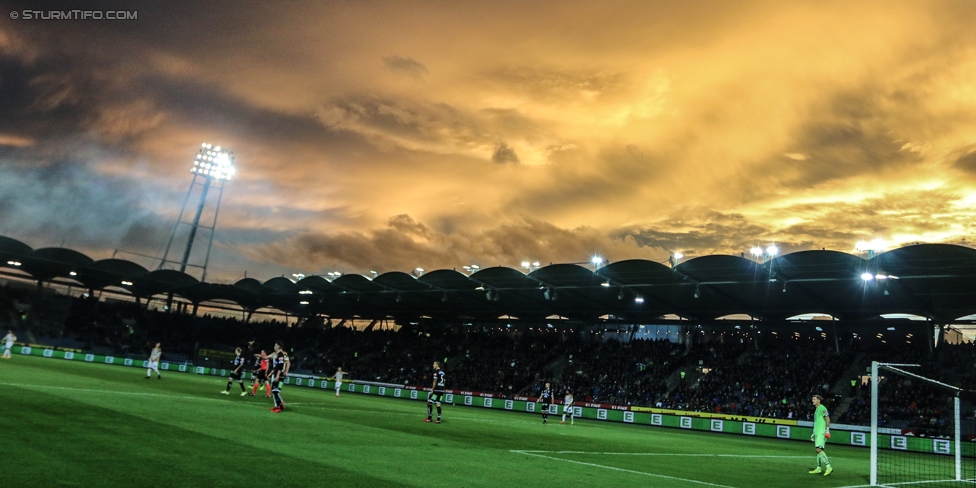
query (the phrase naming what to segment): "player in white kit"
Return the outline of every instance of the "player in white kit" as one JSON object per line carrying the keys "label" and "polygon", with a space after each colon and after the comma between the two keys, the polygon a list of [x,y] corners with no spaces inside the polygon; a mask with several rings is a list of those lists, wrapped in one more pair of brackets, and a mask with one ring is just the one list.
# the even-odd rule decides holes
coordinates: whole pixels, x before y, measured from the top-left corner
{"label": "player in white kit", "polygon": [[340,391],[342,384],[342,380],[344,373],[340,366],[336,372],[334,376],[336,384],[335,385],[336,397],[338,398],[340,395]]}
{"label": "player in white kit", "polygon": [[566,416],[568,412],[570,415],[570,423],[573,424],[574,422],[574,414],[575,412],[573,404],[574,404],[574,399],[571,391],[567,390],[564,397],[563,413],[562,416],[561,424],[565,424]]}
{"label": "player in white kit", "polygon": [[158,367],[158,363],[161,357],[161,343],[156,343],[156,346],[152,350],[148,361],[147,372],[147,376],[144,378],[149,380],[153,371],[157,374],[157,379],[162,379]]}
{"label": "player in white kit", "polygon": [[11,353],[14,343],[17,339],[12,330],[8,330],[8,334],[3,337],[3,341],[5,342],[5,349],[2,358],[7,359],[11,359]]}

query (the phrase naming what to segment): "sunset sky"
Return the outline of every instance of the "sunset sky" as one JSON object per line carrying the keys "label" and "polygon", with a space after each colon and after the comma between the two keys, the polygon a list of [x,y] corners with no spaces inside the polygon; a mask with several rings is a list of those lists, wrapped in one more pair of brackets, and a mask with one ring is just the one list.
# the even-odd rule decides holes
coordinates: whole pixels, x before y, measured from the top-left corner
{"label": "sunset sky", "polygon": [[[884,239],[892,246],[916,242],[970,243],[976,209],[976,1],[632,2],[250,2],[0,2],[0,233],[36,248],[64,245],[100,260],[117,250],[160,256],[192,178],[188,170],[203,141],[234,149],[238,173],[225,189],[208,280],[290,275],[426,269],[586,261],[596,253],[614,262],[635,257],[663,261],[670,255],[737,254],[774,242],[785,252],[823,248],[852,252],[858,240]],[[136,21],[11,19],[11,11],[70,9],[137,11]],[[120,254],[147,267],[150,261]]]}

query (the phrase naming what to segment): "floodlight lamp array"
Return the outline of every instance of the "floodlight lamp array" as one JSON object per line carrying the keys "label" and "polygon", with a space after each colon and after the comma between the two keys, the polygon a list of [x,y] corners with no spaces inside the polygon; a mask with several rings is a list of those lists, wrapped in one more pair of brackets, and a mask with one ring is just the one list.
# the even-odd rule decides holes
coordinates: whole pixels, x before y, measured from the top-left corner
{"label": "floodlight lamp array", "polygon": [[193,166],[189,172],[217,180],[229,180],[235,173],[233,152],[223,148],[204,143],[194,160]]}

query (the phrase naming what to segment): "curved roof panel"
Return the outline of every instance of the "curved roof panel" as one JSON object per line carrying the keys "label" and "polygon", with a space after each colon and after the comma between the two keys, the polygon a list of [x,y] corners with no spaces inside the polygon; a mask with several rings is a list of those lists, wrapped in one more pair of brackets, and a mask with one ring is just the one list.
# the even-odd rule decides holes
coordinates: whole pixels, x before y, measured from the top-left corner
{"label": "curved roof panel", "polygon": [[122,288],[139,297],[173,293],[193,301],[222,300],[237,303],[249,311],[268,306],[296,314],[322,313],[337,318],[361,317],[418,320],[425,316],[440,320],[495,320],[502,316],[517,316],[524,320],[541,320],[554,315],[587,322],[608,315],[633,323],[649,323],[671,314],[703,322],[736,314],[747,314],[765,321],[781,321],[810,312],[830,314],[840,322],[870,321],[887,314],[909,314],[944,323],[976,315],[976,250],[964,246],[933,244],[908,246],[883,253],[869,260],[836,251],[806,251],[780,256],[762,265],[738,256],[704,256],[688,260],[672,268],[656,262],[636,259],[611,263],[594,272],[575,264],[552,264],[526,275],[517,269],[504,267],[484,268],[470,276],[448,269],[431,271],[418,278],[402,272],[385,273],[372,281],[358,274],[343,275],[331,282],[320,276],[307,277],[297,283],[280,276],[263,283],[249,277],[230,285],[201,283],[188,274],[172,270],[149,271],[135,263],[114,259],[95,261],[71,249],[51,248],[31,250],[25,243],[0,236],[0,255],[17,256],[23,271],[42,281],[77,273],[73,278],[92,288]]}
{"label": "curved roof panel", "polygon": [[378,285],[385,287],[394,291],[426,291],[431,287],[419,281],[411,275],[403,272],[387,272],[376,277],[372,282]]}
{"label": "curved roof panel", "polygon": [[465,274],[452,270],[444,270],[436,270],[426,273],[419,278],[419,281],[432,285],[440,289],[447,290],[474,290],[479,285],[472,281]]}
{"label": "curved roof panel", "polygon": [[162,269],[164,270],[156,270],[140,276],[132,277],[129,281],[134,285],[124,285],[125,288],[130,290],[134,295],[146,297],[159,294],[168,293],[174,293],[182,296],[182,290],[200,282],[197,279],[185,273],[175,270]]}
{"label": "curved roof panel", "polygon": [[32,252],[32,248],[29,246],[17,240],[8,237],[0,236],[0,258],[2,258],[4,263],[13,258],[20,258]]}
{"label": "curved roof panel", "polygon": [[62,248],[44,248],[36,250],[25,256],[22,261],[22,269],[39,281],[48,281],[56,277],[69,277],[71,272],[78,272],[95,261],[83,254],[73,250]]}
{"label": "curved roof panel", "polygon": [[147,269],[137,264],[130,261],[118,259],[104,259],[92,263],[78,272],[77,280],[91,288],[104,288],[108,286],[120,286],[122,281],[150,273]]}
{"label": "curved roof panel", "polygon": [[334,285],[322,276],[310,276],[304,278],[296,283],[301,288],[305,288],[314,291],[326,293],[335,293],[343,290],[339,287]]}
{"label": "curved roof panel", "polygon": [[235,286],[242,289],[252,293],[259,294],[266,293],[270,291],[259,281],[253,278],[244,278],[234,283],[234,287]]}
{"label": "curved roof panel", "polygon": [[890,300],[880,300],[888,303],[880,306],[890,313],[889,307],[898,307],[900,313],[913,313],[944,322],[976,312],[976,250],[962,246],[946,244],[922,244],[908,246],[883,253],[869,261],[869,272],[886,278],[872,280],[863,286],[877,296],[886,290],[890,296],[896,295],[907,303]]}
{"label": "curved roof panel", "polygon": [[377,292],[386,291],[383,287],[370,281],[370,280],[363,276],[356,274],[350,274],[346,275],[343,275],[332,281],[333,285],[339,286],[348,291],[363,292]]}
{"label": "curved roof panel", "polygon": [[725,282],[748,282],[757,280],[759,276],[760,266],[753,261],[739,256],[721,255],[712,255],[693,258],[679,264],[673,269],[682,276],[687,276],[698,282],[706,282],[710,284]]}
{"label": "curved roof panel", "polygon": [[656,262],[640,259],[633,259],[611,263],[598,270],[596,274],[614,282],[625,285],[659,285],[670,284],[674,279],[672,268]]}
{"label": "curved roof panel", "polygon": [[484,268],[471,275],[470,279],[478,283],[482,283],[495,288],[509,289],[522,288],[535,288],[539,285],[532,281],[522,272],[511,268],[499,266],[498,267]]}
{"label": "curved roof panel", "polygon": [[294,283],[294,282],[287,278],[281,277],[276,277],[266,281],[264,285],[266,288],[278,293],[296,294],[303,289]]}
{"label": "curved roof panel", "polygon": [[529,277],[543,283],[559,288],[565,288],[586,287],[596,285],[603,282],[603,279],[596,276],[591,270],[575,264],[555,264],[543,267],[530,273]]}

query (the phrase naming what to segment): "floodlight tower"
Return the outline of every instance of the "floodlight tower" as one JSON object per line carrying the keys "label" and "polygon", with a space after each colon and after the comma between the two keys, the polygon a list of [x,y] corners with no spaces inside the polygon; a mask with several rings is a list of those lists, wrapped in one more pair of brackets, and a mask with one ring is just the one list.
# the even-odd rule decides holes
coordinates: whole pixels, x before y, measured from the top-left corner
{"label": "floodlight tower", "polygon": [[[224,185],[235,173],[233,152],[219,146],[204,143],[195,158],[190,171],[193,175],[190,187],[185,198],[176,223],[173,228],[165,250],[164,256],[157,269],[163,269],[168,263],[179,264],[179,271],[184,272],[188,266],[202,268],[201,281],[205,281],[207,268]],[[209,236],[206,253],[202,265],[195,265],[189,264],[190,256],[197,232],[201,228],[209,231]],[[169,253],[176,235],[180,228],[181,224],[190,226],[186,246],[181,260],[177,261],[169,259]],[[213,214],[213,218],[209,225],[201,225],[200,221],[204,211],[210,189],[214,188],[219,192]],[[199,200],[193,220],[188,222],[183,220],[191,195],[197,186],[201,187]]]}

